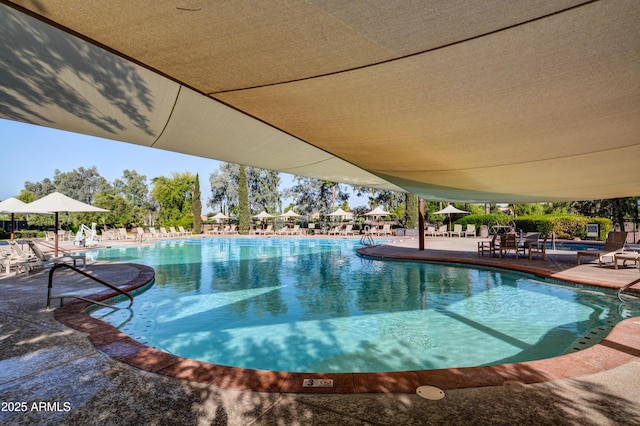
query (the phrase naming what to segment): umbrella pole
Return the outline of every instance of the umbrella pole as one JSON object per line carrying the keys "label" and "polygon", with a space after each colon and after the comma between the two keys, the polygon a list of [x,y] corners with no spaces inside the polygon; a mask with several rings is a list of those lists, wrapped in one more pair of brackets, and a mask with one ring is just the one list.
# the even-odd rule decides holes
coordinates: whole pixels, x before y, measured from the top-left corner
{"label": "umbrella pole", "polygon": [[11,213],[11,227],[10,240],[14,240],[15,222],[14,217],[14,213]]}
{"label": "umbrella pole", "polygon": [[57,258],[58,254],[58,225],[59,221],[58,212],[55,212],[55,255]]}

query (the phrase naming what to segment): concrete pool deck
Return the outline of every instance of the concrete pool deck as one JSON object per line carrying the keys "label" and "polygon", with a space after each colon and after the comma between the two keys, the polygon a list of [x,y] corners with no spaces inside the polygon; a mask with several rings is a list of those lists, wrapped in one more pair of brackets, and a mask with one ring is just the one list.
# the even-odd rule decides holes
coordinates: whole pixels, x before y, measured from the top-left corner
{"label": "concrete pool deck", "polygon": [[[126,341],[126,337],[86,317],[76,317],[79,304],[68,303],[66,310],[46,311],[47,272],[38,272],[29,276],[0,276],[0,393],[3,405],[0,417],[1,424],[218,424],[241,425],[301,424],[388,425],[433,424],[640,424],[640,318],[627,320],[617,326],[602,343],[586,350],[547,360],[499,366],[389,374],[321,375],[335,378],[334,388],[301,388],[301,379],[315,376],[230,369],[173,357]],[[477,238],[427,238],[427,251],[417,251],[417,240],[403,239],[388,245],[371,247],[366,254],[378,257],[457,262],[505,267],[560,279],[614,288],[636,281],[640,288],[640,274],[637,268],[599,268],[596,262],[575,266],[576,253],[549,252],[547,260],[478,258],[475,250]],[[150,270],[131,264],[89,262],[88,271],[120,287],[141,285],[149,278]],[[424,400],[414,393],[420,385],[435,385],[445,390],[445,397],[437,401]],[[56,271],[55,285],[64,291],[82,282],[65,270]],[[103,290],[89,283],[86,289],[89,293]],[[54,313],[58,317],[74,328],[68,327],[55,320]],[[108,245],[133,244],[125,241]]]}

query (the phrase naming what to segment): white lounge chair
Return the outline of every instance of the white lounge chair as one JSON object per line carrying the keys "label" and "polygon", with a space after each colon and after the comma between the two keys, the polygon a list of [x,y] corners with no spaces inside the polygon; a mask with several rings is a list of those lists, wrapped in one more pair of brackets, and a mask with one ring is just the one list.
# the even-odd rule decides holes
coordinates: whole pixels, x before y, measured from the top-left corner
{"label": "white lounge chair", "polygon": [[446,236],[447,234],[447,225],[443,225],[439,226],[434,236]]}
{"label": "white lounge chair", "polygon": [[467,224],[467,226],[464,232],[464,236],[467,237],[467,236],[471,236],[475,237],[476,235],[476,229],[475,224]]}
{"label": "white lounge chair", "polygon": [[425,236],[436,236],[436,230],[435,226],[428,225],[425,231]]}
{"label": "white lounge chair", "polygon": [[462,225],[460,224],[454,224],[454,228],[453,230],[449,232],[449,236],[458,235],[456,236],[461,237],[463,233]]}

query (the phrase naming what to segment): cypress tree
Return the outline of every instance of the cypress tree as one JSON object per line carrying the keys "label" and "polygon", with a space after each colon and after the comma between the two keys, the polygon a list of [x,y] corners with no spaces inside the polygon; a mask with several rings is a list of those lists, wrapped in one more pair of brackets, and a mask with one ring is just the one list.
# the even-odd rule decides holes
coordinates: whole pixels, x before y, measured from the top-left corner
{"label": "cypress tree", "polygon": [[193,189],[192,202],[193,226],[193,233],[200,234],[202,230],[202,208],[200,188],[199,181],[199,177],[197,173],[196,175]]}
{"label": "cypress tree", "polygon": [[419,214],[418,209],[418,196],[407,192],[406,197],[405,224],[406,228],[412,229],[414,228],[418,228],[418,218]]}
{"label": "cypress tree", "polygon": [[239,228],[238,230],[240,234],[249,234],[250,224],[249,198],[245,166],[240,165],[239,169],[238,192],[239,221]]}

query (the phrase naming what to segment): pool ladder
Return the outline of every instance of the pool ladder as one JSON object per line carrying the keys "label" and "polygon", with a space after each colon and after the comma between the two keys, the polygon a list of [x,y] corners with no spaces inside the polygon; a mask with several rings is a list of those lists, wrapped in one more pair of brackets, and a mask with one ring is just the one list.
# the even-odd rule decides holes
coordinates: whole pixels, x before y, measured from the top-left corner
{"label": "pool ladder", "polygon": [[640,279],[638,279],[618,289],[616,293],[617,293],[617,298],[621,301],[619,302],[625,303],[626,301],[622,299],[622,297],[621,296],[624,291],[636,284],[640,283]]}
{"label": "pool ladder", "polygon": [[365,225],[364,229],[364,233],[361,237],[360,242],[362,245],[370,247],[371,246],[375,246],[376,244],[373,239],[372,235],[369,231],[369,227]]}
{"label": "pool ladder", "polygon": [[130,308],[133,302],[133,297],[127,292],[120,289],[113,285],[108,283],[73,266],[63,263],[59,263],[52,267],[49,273],[47,297],[47,309],[51,309],[51,299],[60,299],[60,307],[64,307],[64,299],[69,298],[73,298],[82,300],[105,307],[116,310],[120,308],[78,295],[69,294],[59,295],[52,295],[53,283],[53,276],[55,271],[63,267],[74,271],[113,290],[125,296],[129,299],[129,305],[125,309]]}

